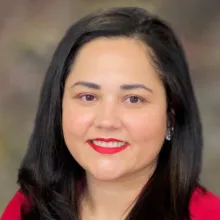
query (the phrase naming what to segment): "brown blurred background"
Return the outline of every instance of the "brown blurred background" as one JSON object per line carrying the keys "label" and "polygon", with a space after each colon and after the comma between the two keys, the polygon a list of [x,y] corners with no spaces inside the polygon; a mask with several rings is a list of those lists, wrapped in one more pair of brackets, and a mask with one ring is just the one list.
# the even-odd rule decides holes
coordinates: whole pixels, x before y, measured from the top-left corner
{"label": "brown blurred background", "polygon": [[219,144],[220,140],[220,63],[220,0],[214,0],[116,0],[40,0],[36,1],[24,0],[0,0],[0,214],[17,189],[16,181],[17,177],[17,170],[26,150],[28,141],[33,125],[39,93],[43,78],[55,48],[57,44],[70,24],[89,12],[97,9],[115,6],[136,6],[143,7],[168,21],[174,29],[184,45],[190,66],[192,78],[201,112],[202,119],[204,127],[204,135],[205,143],[203,171],[201,177],[202,183],[212,191],[220,195],[220,148]]}

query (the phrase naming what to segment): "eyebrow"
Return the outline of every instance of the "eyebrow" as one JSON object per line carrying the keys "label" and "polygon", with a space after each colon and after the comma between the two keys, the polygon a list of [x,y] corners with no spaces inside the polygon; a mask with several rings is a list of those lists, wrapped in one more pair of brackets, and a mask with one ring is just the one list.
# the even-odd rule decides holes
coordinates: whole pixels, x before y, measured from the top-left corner
{"label": "eyebrow", "polygon": [[87,88],[98,89],[96,90],[102,89],[100,88],[102,87],[97,84],[91,82],[81,81],[77,81],[79,82],[75,82],[71,87],[72,88],[79,85],[82,86],[89,87]]}
{"label": "eyebrow", "polygon": [[[147,87],[143,84],[122,84],[120,87],[121,90],[127,90],[140,89],[138,88],[144,89],[152,93],[153,93],[153,90],[148,87]],[[100,90],[101,88],[101,86],[97,84],[92,82],[82,81],[77,81],[79,82],[75,82],[71,87],[72,88],[79,85],[82,86],[84,86],[88,88]]]}
{"label": "eyebrow", "polygon": [[153,93],[153,90],[148,87],[147,87],[143,84],[124,84],[119,87],[123,90],[127,90],[140,89],[138,88],[144,89],[152,93]]}

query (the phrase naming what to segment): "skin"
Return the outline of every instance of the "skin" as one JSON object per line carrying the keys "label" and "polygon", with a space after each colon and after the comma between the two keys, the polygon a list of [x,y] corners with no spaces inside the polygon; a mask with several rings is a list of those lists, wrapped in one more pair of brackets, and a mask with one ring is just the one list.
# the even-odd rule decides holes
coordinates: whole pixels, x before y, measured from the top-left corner
{"label": "skin", "polygon": [[[63,100],[63,131],[66,144],[71,154],[81,166],[85,169],[87,178],[88,186],[86,195],[83,201],[83,219],[121,219],[126,209],[135,199],[143,186],[148,180],[154,171],[157,163],[157,158],[163,144],[166,135],[167,127],[167,109],[165,89],[162,82],[153,66],[149,53],[149,49],[140,41],[136,39],[124,38],[99,38],[88,43],[82,47],[77,55],[65,84]],[[98,153],[88,145],[87,140],[95,138],[115,138],[129,143],[129,146],[124,150],[115,154],[106,155]],[[142,88],[124,89],[120,87],[125,84],[142,84],[147,88]],[[82,81],[95,83],[101,88],[93,88],[77,83]]]}

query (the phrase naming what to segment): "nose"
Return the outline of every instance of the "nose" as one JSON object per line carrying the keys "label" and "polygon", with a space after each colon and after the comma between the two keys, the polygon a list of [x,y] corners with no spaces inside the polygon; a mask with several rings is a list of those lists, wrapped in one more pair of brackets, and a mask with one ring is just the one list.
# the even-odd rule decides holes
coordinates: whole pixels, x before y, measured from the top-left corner
{"label": "nose", "polygon": [[98,109],[95,121],[95,125],[97,128],[104,129],[113,130],[118,129],[120,128],[122,123],[121,124],[121,119],[119,113],[119,107],[117,104],[109,103],[102,103],[104,104],[100,105],[99,109]]}

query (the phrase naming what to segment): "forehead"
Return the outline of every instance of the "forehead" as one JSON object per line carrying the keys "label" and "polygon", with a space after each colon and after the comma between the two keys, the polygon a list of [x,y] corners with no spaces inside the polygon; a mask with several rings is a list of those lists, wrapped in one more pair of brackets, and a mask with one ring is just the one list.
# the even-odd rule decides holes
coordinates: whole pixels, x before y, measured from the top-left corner
{"label": "forehead", "polygon": [[[87,62],[89,64],[95,64],[98,62],[103,65],[108,63],[112,61],[119,61],[114,64],[116,64],[126,62],[129,60],[133,60],[132,64],[138,63],[138,61],[143,64],[151,60],[149,54],[147,50],[147,46],[141,41],[136,39],[128,38],[121,38],[117,37],[119,38],[99,38],[91,41],[83,46],[82,47],[79,51],[76,57],[74,66],[83,62]],[[104,63],[102,62],[105,61]]]}
{"label": "forehead", "polygon": [[154,82],[155,81],[160,81],[159,76],[154,67],[153,62],[150,55],[151,50],[141,41],[136,39],[128,38],[98,38],[84,45],[79,51],[76,57],[71,69],[70,76],[73,79],[78,79],[91,78],[95,80],[99,80],[113,77],[114,79],[119,81],[122,80],[133,81],[133,80],[144,81],[146,80]]}

